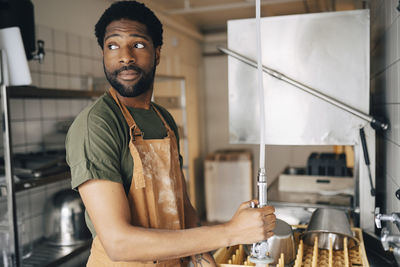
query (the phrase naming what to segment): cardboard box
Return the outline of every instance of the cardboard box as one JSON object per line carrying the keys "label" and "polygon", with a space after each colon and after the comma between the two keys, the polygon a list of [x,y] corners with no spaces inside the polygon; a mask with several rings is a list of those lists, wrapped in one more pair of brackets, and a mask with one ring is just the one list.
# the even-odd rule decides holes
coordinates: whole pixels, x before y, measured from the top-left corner
{"label": "cardboard box", "polygon": [[216,221],[220,222],[229,221],[232,217],[241,203],[250,200],[252,197],[252,161],[250,152],[226,151],[215,153],[207,157],[204,165],[205,169],[205,183],[206,205],[206,210],[207,220],[211,222]]}

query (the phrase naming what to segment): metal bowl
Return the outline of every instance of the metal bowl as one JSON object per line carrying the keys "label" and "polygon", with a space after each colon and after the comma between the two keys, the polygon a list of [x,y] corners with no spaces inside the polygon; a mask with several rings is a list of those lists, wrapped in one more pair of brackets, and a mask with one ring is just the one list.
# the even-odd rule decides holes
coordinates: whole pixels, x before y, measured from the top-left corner
{"label": "metal bowl", "polygon": [[278,264],[279,259],[282,253],[284,254],[284,258],[285,266],[292,266],[294,262],[296,254],[293,233],[291,226],[284,221],[276,218],[276,226],[274,230],[274,235],[268,239],[268,243],[269,251],[270,255],[274,260],[273,264]]}
{"label": "metal bowl", "polygon": [[310,221],[306,230],[302,236],[304,243],[310,246],[313,246],[315,241],[315,237],[318,237],[318,248],[323,249],[329,249],[329,243],[331,239],[332,245],[333,250],[340,250],[344,249],[344,238],[347,237],[348,241],[348,248],[356,247],[359,243],[359,239],[355,238],[353,233],[351,229],[349,220],[345,212],[341,210],[330,208],[317,208],[313,213],[311,217]]}
{"label": "metal bowl", "polygon": [[85,214],[84,216],[85,208],[78,193],[70,189],[60,191],[53,195],[46,205],[44,214],[45,218],[45,236],[47,243],[59,246],[65,246],[76,245],[85,242],[92,237],[85,223]]}
{"label": "metal bowl", "polygon": [[[273,259],[273,262],[269,264],[275,266],[279,261],[281,255],[283,252],[284,256],[285,267],[292,266],[294,262],[296,254],[292,227],[284,221],[276,218],[276,226],[273,231],[274,235],[268,239],[266,244],[268,245],[267,251],[269,252],[269,256]],[[247,255],[251,255],[252,248],[251,244],[243,246]]]}

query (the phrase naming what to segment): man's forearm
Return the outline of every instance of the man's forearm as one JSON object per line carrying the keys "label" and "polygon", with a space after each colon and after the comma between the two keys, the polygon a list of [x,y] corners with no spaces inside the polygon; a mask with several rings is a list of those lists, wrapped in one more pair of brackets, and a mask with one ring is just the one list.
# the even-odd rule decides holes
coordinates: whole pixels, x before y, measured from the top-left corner
{"label": "man's forearm", "polygon": [[226,225],[219,225],[215,226],[200,227],[182,230],[165,230],[151,229],[129,226],[115,233],[111,248],[112,259],[115,261],[143,261],[164,260],[184,257],[204,253],[222,247],[229,246],[231,241],[229,239],[225,229]]}
{"label": "man's forearm", "polygon": [[108,181],[93,180],[84,183],[79,188],[80,194],[95,228],[98,236],[108,256],[115,261],[151,261],[178,258],[207,252],[222,247],[240,244],[247,244],[264,240],[270,237],[275,226],[274,208],[269,206],[257,209],[250,208],[250,201],[241,204],[235,214],[229,222],[221,225],[200,227],[182,230],[172,230],[150,229],[131,225],[131,217],[124,189],[121,184]]}
{"label": "man's forearm", "polygon": [[[199,227],[201,226],[200,219],[199,219],[196,211],[192,205],[191,204],[188,197],[187,196],[185,203],[185,227],[186,229],[190,228]],[[191,256],[192,264],[193,262],[194,267],[215,267],[216,265],[215,261],[211,253],[206,252],[204,253],[196,254]]]}

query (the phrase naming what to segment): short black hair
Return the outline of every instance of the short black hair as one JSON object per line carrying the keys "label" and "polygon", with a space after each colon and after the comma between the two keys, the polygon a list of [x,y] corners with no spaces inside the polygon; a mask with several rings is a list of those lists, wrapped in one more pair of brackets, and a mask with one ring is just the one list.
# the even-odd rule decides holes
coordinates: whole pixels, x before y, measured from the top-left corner
{"label": "short black hair", "polygon": [[152,10],[151,10],[143,4],[135,1],[119,1],[114,3],[107,9],[104,12],[95,26],[95,34],[98,43],[103,50],[104,44],[104,39],[106,27],[112,22],[117,20],[126,19],[139,22],[145,25],[155,47],[161,46],[163,43],[163,28],[161,23],[155,15]]}

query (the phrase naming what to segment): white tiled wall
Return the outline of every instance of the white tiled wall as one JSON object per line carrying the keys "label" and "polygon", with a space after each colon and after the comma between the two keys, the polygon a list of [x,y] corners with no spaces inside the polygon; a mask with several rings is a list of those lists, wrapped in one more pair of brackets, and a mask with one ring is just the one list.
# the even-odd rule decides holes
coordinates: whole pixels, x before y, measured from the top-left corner
{"label": "white tiled wall", "polygon": [[[37,61],[29,61],[29,65],[32,76],[32,85],[42,88],[80,90],[104,90],[104,88],[92,88],[93,80],[97,82],[93,84],[104,84],[104,74],[102,64],[102,57],[100,48],[95,40],[87,37],[65,32],[51,28],[47,26],[36,25],[36,39],[45,41],[45,58],[42,64]],[[73,118],[86,106],[91,102],[91,100],[81,99],[70,100],[60,99],[10,99],[11,119],[11,124],[13,148],[15,153],[21,153],[36,152],[44,149],[43,142],[47,135],[56,132],[56,124],[61,121]],[[60,148],[64,145],[61,141],[59,144],[55,144],[53,148]]]}
{"label": "white tiled wall", "polygon": [[[44,140],[49,140],[48,136],[57,133],[57,123],[67,120],[73,119],[79,112],[94,100],[80,99],[75,99],[71,100],[65,99],[34,99],[26,98],[24,99],[10,99],[11,130],[13,147],[13,153],[25,153],[42,151],[46,148],[44,145]],[[60,139],[55,141],[52,147],[57,148],[64,148],[64,140]],[[2,147],[3,143],[0,143],[0,147]]]}
{"label": "white tiled wall", "polygon": [[[399,18],[400,12],[396,9],[399,4],[399,0],[373,0],[370,2],[371,16],[371,77],[372,111],[374,114],[386,117],[390,123],[390,129],[385,132],[377,135],[377,187],[379,194],[377,201],[377,205],[381,207],[384,213],[400,212],[400,202],[395,195],[396,190],[400,189],[400,90],[400,20]],[[391,233],[398,233],[399,231],[392,224],[388,223]]]}
{"label": "white tiled wall", "polygon": [[33,81],[33,85],[40,87],[48,88],[86,90],[90,89],[89,78],[100,79],[104,79],[101,50],[96,41],[87,37],[77,35],[50,28],[48,26],[36,25],[36,39],[45,41],[45,58],[42,64],[37,61],[30,61],[29,64]]}

